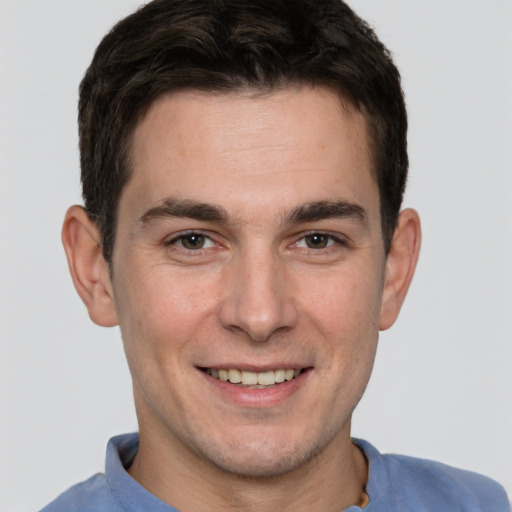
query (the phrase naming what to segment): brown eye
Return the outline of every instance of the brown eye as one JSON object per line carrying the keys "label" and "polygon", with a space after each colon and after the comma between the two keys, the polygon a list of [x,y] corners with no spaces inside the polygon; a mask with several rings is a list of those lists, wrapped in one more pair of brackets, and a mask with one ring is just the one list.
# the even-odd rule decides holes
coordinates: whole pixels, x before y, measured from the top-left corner
{"label": "brown eye", "polygon": [[189,249],[201,249],[204,245],[205,239],[204,235],[196,234],[191,234],[181,237],[181,243],[184,248]]}
{"label": "brown eye", "polygon": [[322,234],[317,233],[308,235],[303,238],[307,247],[313,249],[322,249],[327,247],[331,241],[332,237]]}
{"label": "brown eye", "polygon": [[204,249],[206,244],[209,239],[206,236],[199,233],[192,233],[181,236],[175,241],[185,249],[194,250]]}

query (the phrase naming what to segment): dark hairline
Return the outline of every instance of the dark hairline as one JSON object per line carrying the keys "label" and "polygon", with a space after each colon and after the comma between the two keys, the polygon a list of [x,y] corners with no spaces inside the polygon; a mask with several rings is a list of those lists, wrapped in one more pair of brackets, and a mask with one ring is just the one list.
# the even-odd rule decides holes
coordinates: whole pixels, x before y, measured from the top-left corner
{"label": "dark hairline", "polygon": [[[129,133],[124,139],[124,144],[122,148],[121,164],[125,170],[125,181],[117,197],[118,203],[114,205],[112,234],[114,238],[111,242],[112,253],[107,261],[112,268],[112,254],[115,249],[115,236],[117,232],[117,225],[119,206],[124,191],[128,185],[134,173],[133,154],[134,138],[137,127],[141,124],[145,117],[155,104],[165,98],[184,92],[195,92],[202,95],[221,96],[239,95],[250,99],[254,99],[269,96],[282,91],[293,89],[299,90],[306,87],[331,91],[338,99],[341,107],[348,112],[356,112],[362,115],[364,122],[366,143],[371,163],[371,176],[379,189],[378,178],[376,149],[371,127],[371,118],[360,105],[358,105],[344,94],[337,88],[329,84],[313,84],[306,81],[297,80],[286,83],[284,81],[273,88],[265,84],[260,87],[253,85],[244,85],[223,89],[225,90],[207,88],[193,87],[174,88],[162,93],[149,102],[141,109],[129,128]],[[385,253],[388,254],[389,248],[384,231],[382,229],[382,235]],[[380,217],[382,216],[380,192],[378,196]],[[380,220],[382,226],[382,218]]]}
{"label": "dark hairline", "polygon": [[80,86],[79,121],[83,195],[87,210],[100,229],[105,259],[111,261],[117,222],[117,209],[122,191],[133,173],[130,151],[137,125],[151,107],[161,96],[184,90],[193,90],[219,95],[249,90],[254,95],[265,95],[286,88],[306,86],[325,87],[335,92],[343,104],[352,106],[363,115],[367,132],[368,148],[379,191],[379,206],[385,250],[389,249],[398,216],[407,177],[407,118],[399,74],[389,52],[366,22],[360,18],[341,0],[298,0],[274,3],[270,0],[216,0],[216,8],[203,0],[154,0],[118,23],[102,40]]}

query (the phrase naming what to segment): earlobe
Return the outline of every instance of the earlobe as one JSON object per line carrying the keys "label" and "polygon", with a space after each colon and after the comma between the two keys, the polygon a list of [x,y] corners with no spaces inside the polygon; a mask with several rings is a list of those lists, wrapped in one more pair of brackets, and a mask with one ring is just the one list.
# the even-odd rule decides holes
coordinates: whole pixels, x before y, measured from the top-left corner
{"label": "earlobe", "polygon": [[62,230],[62,239],[74,285],[87,308],[91,319],[100,326],[110,327],[118,324],[115,308],[113,293],[107,264],[103,256],[98,230],[83,208],[79,206],[72,206],[66,214]]}
{"label": "earlobe", "polygon": [[396,320],[410,285],[415,269],[419,254],[421,239],[421,230],[419,217],[416,211],[411,209],[406,209],[400,213],[398,222],[386,262],[385,279],[383,291],[379,326],[380,330],[385,330],[392,326]]}

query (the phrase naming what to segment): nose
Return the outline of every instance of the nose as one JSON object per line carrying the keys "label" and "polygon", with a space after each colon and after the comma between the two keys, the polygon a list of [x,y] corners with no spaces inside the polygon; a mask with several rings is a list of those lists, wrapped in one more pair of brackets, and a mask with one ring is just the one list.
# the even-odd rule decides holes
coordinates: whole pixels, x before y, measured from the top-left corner
{"label": "nose", "polygon": [[230,263],[229,275],[225,281],[227,285],[224,289],[219,311],[220,321],[223,327],[234,332],[243,333],[254,341],[267,341],[273,334],[291,329],[296,325],[298,318],[298,313],[293,300],[292,284],[286,277],[285,263],[280,261],[270,250],[245,255],[241,254],[236,260]]}

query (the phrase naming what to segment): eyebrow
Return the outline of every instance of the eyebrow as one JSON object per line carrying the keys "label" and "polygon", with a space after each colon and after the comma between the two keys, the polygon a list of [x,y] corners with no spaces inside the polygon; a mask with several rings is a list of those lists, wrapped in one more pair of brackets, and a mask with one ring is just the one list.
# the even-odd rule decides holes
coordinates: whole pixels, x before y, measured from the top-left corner
{"label": "eyebrow", "polygon": [[[184,199],[166,198],[157,206],[150,208],[139,219],[144,224],[148,224],[157,219],[172,217],[190,218],[200,221],[215,222],[228,225],[234,225],[235,221],[221,206]],[[356,220],[368,225],[368,218],[366,210],[360,205],[343,200],[323,200],[306,203],[296,208],[284,216],[284,223],[290,225],[320,221],[331,218],[343,218]]]}
{"label": "eyebrow", "polygon": [[201,221],[208,221],[229,224],[234,224],[226,210],[219,206],[213,205],[206,203],[198,202],[191,200],[186,200],[171,198],[167,198],[159,205],[149,209],[140,217],[140,221],[145,225],[157,219],[169,217],[183,217],[195,219]]}
{"label": "eyebrow", "polygon": [[286,218],[286,224],[296,224],[314,222],[331,218],[343,218],[357,220],[368,226],[368,216],[366,210],[360,205],[343,200],[336,200],[332,201],[317,201],[304,204],[293,210]]}

